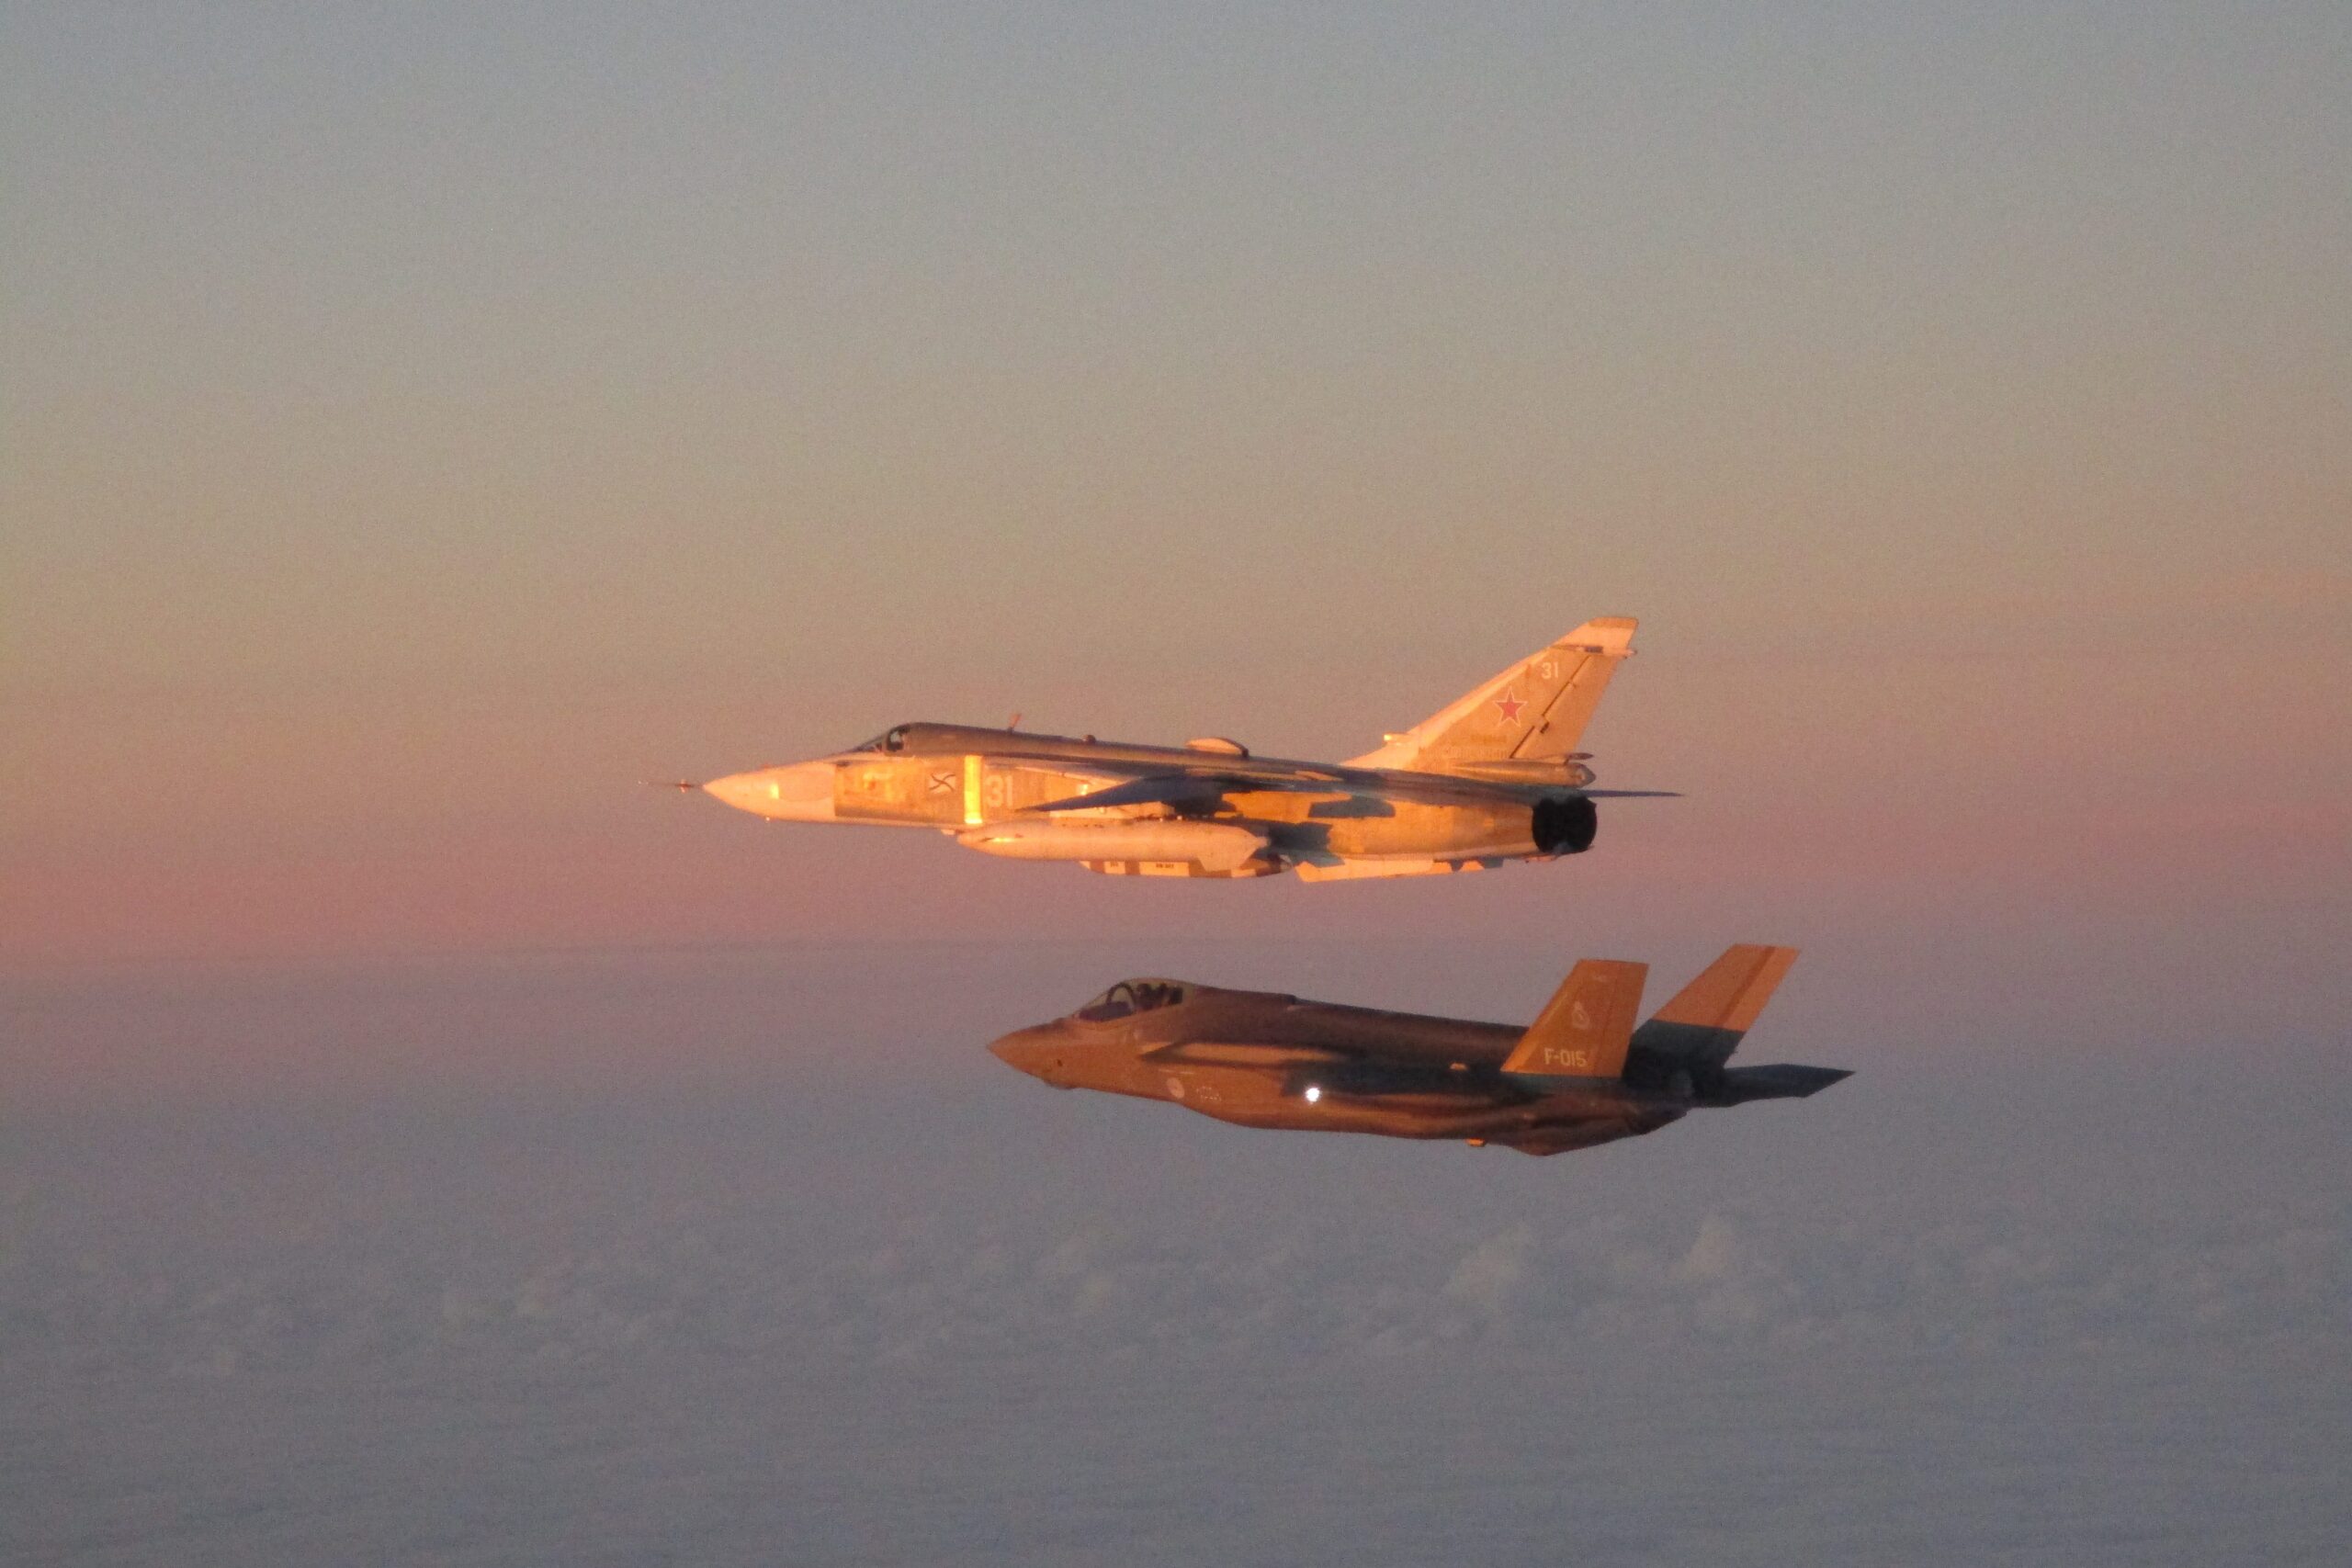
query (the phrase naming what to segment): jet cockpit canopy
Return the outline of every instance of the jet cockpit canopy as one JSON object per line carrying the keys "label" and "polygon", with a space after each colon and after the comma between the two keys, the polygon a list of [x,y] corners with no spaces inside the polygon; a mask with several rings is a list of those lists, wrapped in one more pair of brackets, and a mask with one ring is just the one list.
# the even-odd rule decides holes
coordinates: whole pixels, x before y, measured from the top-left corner
{"label": "jet cockpit canopy", "polygon": [[849,750],[854,752],[898,752],[903,750],[911,725],[900,725]]}
{"label": "jet cockpit canopy", "polygon": [[1189,998],[1193,987],[1181,981],[1154,978],[1137,978],[1118,982],[1078,1010],[1074,1017],[1088,1022],[1104,1022],[1181,1004]]}

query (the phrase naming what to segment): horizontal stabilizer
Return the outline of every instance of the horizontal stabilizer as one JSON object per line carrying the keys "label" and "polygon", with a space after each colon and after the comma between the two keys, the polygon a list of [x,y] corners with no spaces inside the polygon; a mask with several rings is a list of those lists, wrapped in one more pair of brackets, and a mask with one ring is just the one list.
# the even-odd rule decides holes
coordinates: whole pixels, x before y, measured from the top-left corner
{"label": "horizontal stabilizer", "polygon": [[1636,1032],[1632,1044],[1642,1054],[1695,1066],[1720,1067],[1755,1022],[1799,953],[1794,948],[1752,944],[1733,945]]}
{"label": "horizontal stabilizer", "polygon": [[1617,1079],[1622,1076],[1646,975],[1646,964],[1623,961],[1582,959],[1503,1064],[1504,1072],[1531,1076]]}
{"label": "horizontal stabilizer", "polygon": [[1725,1070],[1722,1079],[1721,1099],[1728,1104],[1758,1100],[1808,1097],[1853,1075],[1850,1070],[1786,1064],[1777,1064]]}

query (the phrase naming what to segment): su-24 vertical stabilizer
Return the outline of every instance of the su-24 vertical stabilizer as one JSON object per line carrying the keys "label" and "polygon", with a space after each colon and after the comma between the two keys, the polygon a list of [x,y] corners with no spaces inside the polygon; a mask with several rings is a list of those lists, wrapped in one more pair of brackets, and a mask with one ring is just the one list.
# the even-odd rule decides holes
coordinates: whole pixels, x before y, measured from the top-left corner
{"label": "su-24 vertical stabilizer", "polygon": [[1645,964],[1623,961],[1589,959],[1580,960],[1502,1065],[1503,1072],[1529,1077],[1617,1079],[1623,1074],[1646,976]]}
{"label": "su-24 vertical stabilizer", "polygon": [[1353,766],[1478,774],[1510,763],[1525,769],[1568,762],[1618,664],[1632,654],[1632,638],[1638,622],[1633,617],[1606,617],[1587,621],[1545,648],[1514,664],[1410,729],[1386,737],[1382,748],[1350,761]]}

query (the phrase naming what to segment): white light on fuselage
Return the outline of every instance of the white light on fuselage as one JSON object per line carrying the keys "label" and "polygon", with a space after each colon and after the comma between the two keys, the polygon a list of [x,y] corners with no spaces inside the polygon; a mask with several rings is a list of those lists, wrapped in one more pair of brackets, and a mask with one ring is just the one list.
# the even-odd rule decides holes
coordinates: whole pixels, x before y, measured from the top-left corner
{"label": "white light on fuselage", "polygon": [[1322,1091],[1319,1086],[1308,1086],[1305,1091],[1304,1097],[1307,1102],[1312,1103],[1318,1101],[1321,1097]]}

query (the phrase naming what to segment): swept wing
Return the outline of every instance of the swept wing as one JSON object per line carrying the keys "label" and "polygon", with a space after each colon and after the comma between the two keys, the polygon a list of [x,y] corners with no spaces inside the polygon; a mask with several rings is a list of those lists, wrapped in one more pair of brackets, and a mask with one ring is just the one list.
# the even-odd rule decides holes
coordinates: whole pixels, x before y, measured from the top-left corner
{"label": "swept wing", "polygon": [[[1344,775],[1318,773],[1241,774],[1227,771],[1187,771],[1148,773],[1102,789],[1023,807],[1028,814],[1045,814],[1149,805],[1181,808],[1213,805],[1230,795],[1266,792],[1368,795],[1441,806],[1472,806],[1525,797],[1534,790],[1529,785],[1491,784],[1414,774]],[[1672,795],[1674,792],[1578,788],[1566,793],[1593,797],[1657,797]]]}

